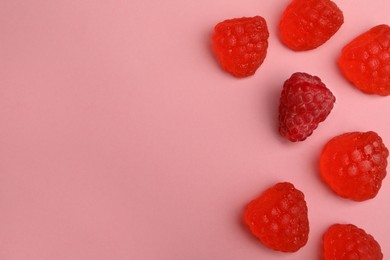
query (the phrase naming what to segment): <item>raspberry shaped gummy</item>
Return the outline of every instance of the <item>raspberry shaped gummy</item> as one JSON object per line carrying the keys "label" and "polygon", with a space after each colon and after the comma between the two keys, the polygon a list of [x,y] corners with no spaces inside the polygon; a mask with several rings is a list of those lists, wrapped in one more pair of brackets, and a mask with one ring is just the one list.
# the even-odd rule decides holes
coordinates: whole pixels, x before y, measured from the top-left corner
{"label": "raspberry shaped gummy", "polygon": [[281,40],[286,46],[295,51],[302,51],[314,49],[325,43],[327,41],[339,30],[344,21],[343,13],[342,12],[335,3],[329,0],[292,0],[283,13],[279,23],[279,32]]}
{"label": "raspberry shaped gummy", "polygon": [[306,202],[304,198],[304,194],[293,186],[293,184],[286,182],[282,182],[274,185],[263,192],[260,196],[249,203],[246,208],[244,215],[244,220],[254,236],[258,238],[264,245],[274,250],[285,252],[293,252],[297,251],[307,243],[309,231],[308,212]]}
{"label": "raspberry shaped gummy", "polygon": [[282,136],[294,142],[297,141],[302,141],[312,134],[320,122],[324,121],[333,108],[335,102],[335,98],[333,94],[318,77],[309,75],[310,74],[297,72],[292,75],[284,84],[280,99],[279,112],[279,131]]}
{"label": "raspberry shaped gummy", "polygon": [[342,134],[331,139],[325,146],[320,157],[320,173],[322,178],[330,187],[335,193],[342,197],[357,201],[362,201],[374,198],[381,188],[382,182],[386,175],[387,159],[389,152],[383,143],[381,137],[376,133],[371,131],[369,132],[354,132]]}
{"label": "raspberry shaped gummy", "polygon": [[212,47],[220,63],[224,70],[239,78],[245,77],[253,75],[263,62],[267,53],[269,33],[265,19],[259,15],[254,17],[246,17],[230,19],[219,23],[215,26],[212,38]]}
{"label": "raspberry shaped gummy", "polygon": [[326,260],[354,259],[375,260],[379,260],[383,259],[383,255],[379,244],[372,235],[368,234],[362,229],[352,224],[334,224],[328,228],[323,237],[323,259]]}
{"label": "raspberry shaped gummy", "polygon": [[375,94],[385,96],[390,95],[390,26],[383,24],[374,27],[354,39],[343,48],[340,56],[338,62],[339,67],[347,80],[351,82],[355,87],[368,94]]}

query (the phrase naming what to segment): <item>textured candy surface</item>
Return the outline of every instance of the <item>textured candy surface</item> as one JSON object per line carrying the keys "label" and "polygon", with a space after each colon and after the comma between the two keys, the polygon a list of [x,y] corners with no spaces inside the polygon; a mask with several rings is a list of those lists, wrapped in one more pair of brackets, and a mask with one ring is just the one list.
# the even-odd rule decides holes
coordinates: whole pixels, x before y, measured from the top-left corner
{"label": "textured candy surface", "polygon": [[274,250],[286,252],[294,252],[298,250],[307,243],[309,232],[308,211],[305,199],[304,194],[293,186],[293,184],[286,182],[281,182],[269,188],[265,191],[257,198],[252,201],[247,205],[244,216],[244,221],[251,231],[264,245]]}
{"label": "textured candy surface", "polygon": [[279,112],[279,133],[291,141],[302,141],[312,134],[320,122],[324,121],[334,107],[335,98],[332,93],[318,77],[303,73],[298,73],[293,74],[284,84],[280,99]]}
{"label": "textured candy surface", "polygon": [[349,43],[343,48],[340,56],[338,62],[339,67],[346,78],[354,84],[357,88],[366,93],[371,94],[376,94],[385,96],[390,94],[390,26],[382,24],[374,27],[356,38]]}
{"label": "textured candy surface", "polygon": [[320,159],[320,173],[323,179],[330,187],[334,191],[342,197],[357,201],[361,201],[374,198],[377,194],[381,187],[382,181],[386,175],[387,159],[389,152],[383,143],[381,138],[376,132],[356,132],[346,133],[335,137],[326,144],[322,152]]}
{"label": "textured candy surface", "polygon": [[259,16],[249,17],[237,18],[223,21],[215,26],[212,38],[212,43],[213,49],[223,69],[237,77],[245,77],[253,75],[263,62],[267,53],[269,33],[265,19]]}
{"label": "textured candy surface", "polygon": [[351,224],[334,224],[326,231],[323,237],[323,259],[326,260],[355,259],[370,260],[379,260],[383,259],[383,255],[379,244],[371,235],[366,233],[363,229]]}
{"label": "textured candy surface", "polygon": [[293,0],[286,8],[280,20],[279,27],[280,38],[285,45],[291,49],[297,51],[302,51],[316,48],[328,41],[340,28],[344,21],[343,13],[342,12],[335,3],[329,0]]}

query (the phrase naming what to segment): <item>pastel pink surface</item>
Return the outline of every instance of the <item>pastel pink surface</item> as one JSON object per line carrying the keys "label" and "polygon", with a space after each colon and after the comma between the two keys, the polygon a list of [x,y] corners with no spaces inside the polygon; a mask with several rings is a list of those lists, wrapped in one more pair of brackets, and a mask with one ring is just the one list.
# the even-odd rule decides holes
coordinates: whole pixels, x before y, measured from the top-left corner
{"label": "pastel pink surface", "polygon": [[[345,22],[339,31],[326,44],[312,51],[296,53],[283,46],[277,37],[277,23],[288,1],[220,1],[142,1],[13,0],[0,2],[0,143],[0,259],[10,260],[161,259],[315,259],[319,257],[322,233],[333,223],[352,223],[364,229],[379,241],[386,259],[390,254],[390,189],[389,176],[384,180],[382,189],[375,199],[361,203],[351,202],[338,197],[319,180],[318,158],[323,145],[333,136],[349,131],[377,131],[390,148],[390,98],[365,95],[351,86],[337,69],[336,60],[343,45],[362,32],[378,24],[389,23],[390,2],[386,0],[335,1],[344,12]],[[306,194],[311,231],[308,244],[295,254],[272,252],[250,235],[241,218],[245,204],[277,181],[289,181]],[[277,107],[282,84],[292,73],[299,71],[306,72],[320,77],[336,96],[335,108],[325,122],[303,143],[290,143],[281,138],[277,131]],[[236,79],[221,70],[210,48],[210,38],[214,25],[224,19],[260,15],[267,20],[270,32],[268,57],[254,76],[244,79]]]}

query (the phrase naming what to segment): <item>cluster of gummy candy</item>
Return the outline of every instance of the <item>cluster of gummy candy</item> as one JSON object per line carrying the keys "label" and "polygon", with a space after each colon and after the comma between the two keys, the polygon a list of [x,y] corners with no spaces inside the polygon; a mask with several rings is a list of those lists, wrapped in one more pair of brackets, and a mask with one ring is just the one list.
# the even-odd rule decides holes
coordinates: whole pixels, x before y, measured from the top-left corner
{"label": "cluster of gummy candy", "polygon": [[[389,152],[379,135],[373,131],[344,133],[331,139],[323,148],[320,158],[320,175],[326,184],[339,196],[356,201],[362,201],[374,198],[379,191],[386,175],[387,159]],[[303,193],[288,182],[281,182],[267,189],[258,197],[250,202],[245,209],[244,220],[251,231],[263,244],[272,249],[285,252],[295,252],[307,244],[309,232],[308,210]],[[282,136],[293,142],[305,140],[327,117],[333,108],[336,98],[319,77],[298,71],[285,81],[281,92],[279,108],[279,131]],[[390,26],[382,24],[374,27],[358,36],[343,47],[337,63],[344,77],[364,93],[385,96],[390,95]],[[229,19],[219,23],[215,26],[212,38],[213,49],[223,69],[233,75],[240,78],[253,75],[265,60],[267,54],[269,33],[265,19],[260,16]],[[293,0],[283,12],[279,24],[279,39],[289,48],[295,51],[305,51],[314,49],[322,45],[336,33],[344,22],[343,13],[335,3],[330,0]],[[362,229],[352,224],[334,224],[324,233],[322,241],[323,259],[383,259],[380,244]]]}

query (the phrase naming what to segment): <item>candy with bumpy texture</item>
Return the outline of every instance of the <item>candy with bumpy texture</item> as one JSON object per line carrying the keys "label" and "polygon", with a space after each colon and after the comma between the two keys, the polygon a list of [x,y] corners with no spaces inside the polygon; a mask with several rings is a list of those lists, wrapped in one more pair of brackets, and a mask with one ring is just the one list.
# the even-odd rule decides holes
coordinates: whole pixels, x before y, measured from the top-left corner
{"label": "candy with bumpy texture", "polygon": [[368,234],[362,229],[354,225],[350,224],[335,224],[330,226],[323,236],[323,259],[326,260],[354,259],[375,260],[379,260],[383,259],[383,255],[379,244],[372,235]]}
{"label": "candy with bumpy texture", "polygon": [[382,24],[374,27],[356,38],[349,43],[343,48],[340,56],[338,62],[339,67],[346,78],[348,80],[355,86],[362,91],[368,94],[375,94],[385,96],[390,95],[390,26]]}
{"label": "candy with bumpy texture", "polygon": [[260,196],[249,203],[246,208],[244,215],[244,220],[246,224],[250,229],[253,235],[257,237],[264,245],[274,250],[286,252],[293,252],[297,251],[307,243],[309,232],[308,211],[304,195],[301,191],[297,189],[290,182],[281,182],[265,190]]}
{"label": "candy with bumpy texture", "polygon": [[381,138],[377,133],[371,131],[369,132],[354,132],[342,134],[331,139],[325,146],[321,154],[320,161],[320,173],[322,178],[329,186],[332,190],[340,196],[346,198],[356,201],[362,201],[374,198],[381,188],[382,182],[386,175],[387,159],[389,152]]}
{"label": "candy with bumpy texture", "polygon": [[254,17],[246,17],[227,20],[219,23],[215,26],[212,38],[212,43],[213,49],[220,63],[224,70],[239,78],[246,77],[253,75],[263,62],[267,53],[269,33],[265,19],[259,15]]}
{"label": "candy with bumpy texture", "polygon": [[329,0],[292,0],[285,10],[280,20],[279,27],[280,38],[285,45],[291,49],[297,51],[301,51],[310,50],[318,47],[330,39],[340,28],[344,21],[343,13],[342,12],[335,3]]}

